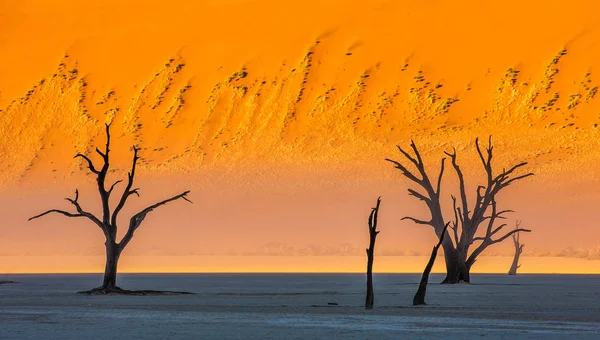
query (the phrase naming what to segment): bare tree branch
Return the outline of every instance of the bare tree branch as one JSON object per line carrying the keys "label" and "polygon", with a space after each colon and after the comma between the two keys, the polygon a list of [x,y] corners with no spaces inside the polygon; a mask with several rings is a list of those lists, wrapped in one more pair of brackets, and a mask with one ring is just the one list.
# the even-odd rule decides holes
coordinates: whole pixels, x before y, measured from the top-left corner
{"label": "bare tree branch", "polygon": [[416,146],[415,142],[411,138],[411,147],[413,150],[417,158],[417,163],[422,167],[424,163],[423,162],[417,147]]}
{"label": "bare tree branch", "polygon": [[[485,196],[487,192],[487,189],[485,186],[479,185],[481,186],[478,186],[476,191],[475,210],[482,208],[481,207],[482,202],[483,204],[483,199]],[[486,193],[485,191],[482,195],[482,190],[485,189],[486,189]]]}
{"label": "bare tree branch", "polygon": [[95,168],[95,167],[91,159],[86,156],[82,154],[78,154],[73,157],[75,158],[79,157],[84,159],[88,163],[88,167],[92,173],[97,174],[101,173]]}
{"label": "bare tree branch", "polygon": [[[505,218],[507,217],[503,216],[504,214],[513,213],[516,211],[508,209],[507,210],[503,210],[499,212],[496,213],[496,218],[499,219],[507,219]],[[484,221],[491,218],[491,216],[486,216],[481,220]]]}
{"label": "bare tree branch", "polygon": [[500,182],[508,178],[513,172],[522,167],[528,164],[527,162],[523,162],[514,166],[507,171],[504,171],[494,178],[495,183],[496,182]]}
{"label": "bare tree branch", "polygon": [[122,182],[123,182],[122,180],[118,180],[114,183],[113,183],[108,191],[109,194],[111,194],[116,185],[117,185]]}
{"label": "bare tree branch", "polygon": [[413,196],[428,203],[428,205],[430,201],[431,203],[431,199],[420,193],[412,189],[408,189],[409,195]]}
{"label": "bare tree branch", "polygon": [[457,163],[457,158],[456,149],[453,149],[453,153],[447,152],[444,153],[451,157],[451,161],[454,168],[457,174],[459,181],[459,187],[461,199],[462,207],[462,212],[463,216],[462,218],[463,224],[463,228],[465,228],[469,222],[469,213],[467,197],[465,186],[465,182],[464,177],[462,171]]}
{"label": "bare tree branch", "polygon": [[375,209],[373,207],[368,218],[368,221],[369,231],[371,231],[373,226],[373,217],[375,213]]}
{"label": "bare tree branch", "polygon": [[503,224],[502,224],[497,227],[492,231],[490,233],[488,237],[489,238],[490,238],[497,233],[508,224],[505,223]]}
{"label": "bare tree branch", "polygon": [[131,217],[128,231],[121,241],[118,243],[120,250],[124,249],[131,240],[135,231],[140,225],[145,218],[148,213],[149,213],[158,207],[179,199],[183,199],[190,202],[185,196],[191,191],[186,191],[180,194],[159,202],[148,207]]}
{"label": "bare tree branch", "polygon": [[436,246],[434,247],[438,248],[440,247],[443,241],[445,235],[450,224],[450,222],[447,222],[443,229],[441,234],[439,238],[439,240]]}
{"label": "bare tree branch", "polygon": [[29,219],[29,221],[46,215],[53,212],[58,213],[64,215],[68,217],[85,217],[89,219],[93,222],[104,231],[104,229],[101,221],[95,216],[93,214],[83,210],[78,202],[79,195],[78,190],[75,190],[75,199],[67,198],[64,199],[68,201],[73,205],[74,205],[78,213],[76,214],[57,209],[53,209],[45,212],[41,214],[35,216]]}
{"label": "bare tree branch", "polygon": [[400,220],[408,220],[412,221],[417,224],[426,225],[432,225],[432,222],[430,221],[426,221],[418,219],[408,216],[404,217]]}
{"label": "bare tree branch", "polygon": [[493,156],[493,153],[492,138],[490,135],[488,141],[488,146],[486,150],[487,156],[487,160],[484,156],[479,145],[479,140],[477,137],[475,142],[476,148],[487,174],[488,185],[491,184],[492,180],[492,169],[491,164]]}
{"label": "bare tree branch", "polygon": [[102,156],[103,160],[103,166],[97,175],[97,183],[99,194],[101,199],[103,215],[102,213],[102,220],[104,227],[107,231],[107,235],[108,235],[112,238],[116,237],[116,227],[110,224],[110,208],[109,203],[110,193],[106,189],[105,184],[110,165],[109,159],[110,145],[111,136],[110,133],[110,125],[105,123],[106,144],[105,153],[100,152],[99,149],[96,149],[98,153]]}
{"label": "bare tree branch", "polygon": [[517,228],[519,229],[515,229],[507,233],[507,234],[496,240],[493,240],[492,243],[493,244],[501,242],[512,235],[512,234],[520,232],[531,232],[531,230],[527,229]]}
{"label": "bare tree branch", "polygon": [[[456,247],[459,243],[458,229],[459,221],[461,221],[459,218],[460,212],[460,208],[457,208],[456,202],[456,198],[454,195],[450,195],[453,201],[453,210],[455,218],[454,222],[454,226],[452,227],[453,231],[455,245]],[[462,226],[462,221],[461,224]]]}
{"label": "bare tree branch", "polygon": [[486,232],[486,237],[491,237],[492,229],[496,219],[498,217],[497,212],[497,205],[495,200],[492,200],[491,203],[492,210],[490,218]]}
{"label": "bare tree branch", "polygon": [[137,162],[139,159],[138,153],[139,149],[135,145],[133,148],[134,153],[133,156],[131,169],[128,175],[128,182],[118,203],[112,214],[111,221],[112,226],[117,224],[117,219],[118,215],[123,208],[129,196],[136,194],[139,198],[138,188],[132,190],[136,169]]}
{"label": "bare tree branch", "polygon": [[436,193],[438,198],[440,197],[441,191],[441,186],[442,178],[445,168],[445,158],[442,158],[440,172],[438,177]]}
{"label": "bare tree branch", "polygon": [[105,154],[102,152],[97,148],[95,150],[102,158],[106,159],[106,154]]}
{"label": "bare tree branch", "polygon": [[527,173],[527,174],[516,177],[511,179],[503,184],[502,184],[501,188],[507,187],[508,186],[512,183],[519,180],[535,175],[532,173]]}
{"label": "bare tree branch", "polygon": [[30,221],[44,216],[51,213],[58,213],[64,215],[68,217],[84,217],[84,215],[80,214],[75,214],[60,210],[56,209],[52,209],[38,215],[32,217],[27,220]]}
{"label": "bare tree branch", "polygon": [[[379,233],[379,231],[376,231],[376,229],[378,221],[378,214],[381,201],[381,197],[378,197],[376,205],[376,207],[372,208],[372,211],[369,220],[369,227],[371,232]],[[181,197],[191,203],[186,197],[186,196]]]}
{"label": "bare tree branch", "polygon": [[386,158],[385,160],[390,162],[396,165],[396,168],[400,169],[405,177],[416,183],[421,184],[422,180],[418,178],[410,171],[400,163],[396,161],[389,159]]}
{"label": "bare tree branch", "polygon": [[[108,160],[110,149],[110,124],[105,124],[105,128],[107,139],[107,141],[105,147],[105,151],[103,155],[103,156],[107,161],[108,164]],[[101,155],[103,154],[101,153],[100,153]]]}
{"label": "bare tree branch", "polygon": [[74,199],[66,198],[67,201],[74,205],[78,213],[88,218],[102,229],[104,230],[104,227],[99,219],[94,215],[93,214],[83,210],[78,201],[79,197],[79,194],[77,188],[75,192],[75,197]]}
{"label": "bare tree branch", "polygon": [[[397,146],[398,150],[405,156],[405,158],[412,162],[415,166],[415,167],[419,168],[421,165],[421,164],[418,160],[414,158],[400,147],[401,146]],[[415,150],[414,142],[412,140],[411,143],[411,147]],[[416,154],[417,154],[418,157],[418,151]]]}
{"label": "bare tree branch", "polygon": [[429,208],[431,213],[431,220],[428,222],[413,218],[407,218],[418,224],[425,224],[433,226],[437,233],[439,234],[445,225],[439,200],[441,189],[441,183],[445,166],[445,162],[443,159],[437,181],[437,187],[434,188],[429,178],[419,151],[414,141],[411,140],[411,147],[415,156],[413,156],[400,147],[398,149],[411,163],[415,165],[418,174],[409,170],[399,162],[393,160],[385,159],[395,164],[397,168],[401,170],[404,176],[420,186],[425,192],[423,193],[411,188],[408,189],[409,195],[413,196],[425,202]]}
{"label": "bare tree branch", "polygon": [[[515,233],[514,235],[513,233],[513,239],[516,244],[518,244],[520,240],[520,235],[519,233]],[[520,226],[522,221],[516,220],[516,224],[515,229],[518,229]]]}

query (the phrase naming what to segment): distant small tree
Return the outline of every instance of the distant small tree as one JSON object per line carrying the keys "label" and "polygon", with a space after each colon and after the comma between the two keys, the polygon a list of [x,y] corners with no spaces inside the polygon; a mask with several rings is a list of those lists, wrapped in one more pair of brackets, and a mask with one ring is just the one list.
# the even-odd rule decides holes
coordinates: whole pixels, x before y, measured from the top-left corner
{"label": "distant small tree", "polygon": [[[512,235],[513,241],[515,248],[515,252],[512,264],[508,273],[510,275],[516,275],[517,273],[518,268],[520,268],[519,262],[520,256],[523,250],[524,244],[520,244],[520,232],[517,232]],[[522,222],[517,220],[516,223],[515,229],[519,229],[521,223]]]}
{"label": "distant small tree", "polygon": [[370,240],[369,244],[369,248],[366,249],[367,259],[367,289],[365,307],[366,310],[372,309],[374,304],[374,297],[373,284],[372,273],[374,258],[374,253],[376,238],[379,233],[377,230],[377,225],[379,209],[381,201],[380,196],[377,200],[376,207],[372,208],[368,221],[369,235]]}
{"label": "distant small tree", "polygon": [[104,153],[96,147],[96,152],[101,156],[103,163],[101,168],[96,167],[90,158],[82,154],[77,154],[74,158],[81,158],[87,162],[90,171],[95,174],[102,207],[102,219],[82,208],[79,202],[79,193],[76,189],[74,199],[66,198],[75,208],[77,212],[73,213],[57,209],[52,209],[30,218],[29,220],[36,219],[51,213],[58,213],[70,217],[85,217],[101,229],[105,237],[106,261],[103,285],[88,292],[104,294],[114,292],[125,292],[116,286],[116,278],[118,261],[122,252],[132,239],[135,232],[149,213],[160,206],[176,200],[181,199],[191,202],[187,198],[188,190],[182,193],[147,207],[130,218],[128,230],[122,239],[117,243],[117,221],[118,215],[125,205],[129,197],[133,195],[139,196],[139,188],[133,188],[137,162],[139,158],[138,153],[140,149],[134,145],[133,150],[133,159],[126,186],[114,210],[111,212],[109,202],[114,189],[123,180],[117,180],[107,189],[105,184],[107,174],[109,170],[110,136],[110,125],[106,124],[106,145]]}
{"label": "distant small tree", "polygon": [[429,262],[426,266],[424,271],[417,291],[413,299],[413,305],[425,305],[425,299],[428,282],[429,276],[433,266],[437,257],[438,250],[441,245],[443,241],[444,236],[449,225],[447,222],[437,244],[433,247]]}

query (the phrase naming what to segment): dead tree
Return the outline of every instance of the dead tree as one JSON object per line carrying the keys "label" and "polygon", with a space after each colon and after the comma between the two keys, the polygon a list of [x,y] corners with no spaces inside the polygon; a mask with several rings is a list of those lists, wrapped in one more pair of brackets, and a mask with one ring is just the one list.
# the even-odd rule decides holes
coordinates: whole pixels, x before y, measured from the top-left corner
{"label": "dead tree", "polygon": [[369,243],[369,248],[366,249],[367,257],[368,261],[367,266],[367,291],[366,296],[365,309],[368,310],[373,308],[374,300],[373,282],[372,277],[372,272],[374,257],[374,253],[376,238],[379,233],[380,232],[376,230],[379,210],[381,200],[379,197],[377,200],[376,207],[372,208],[369,218],[368,222],[370,242]]}
{"label": "dead tree", "polygon": [[95,176],[102,206],[102,217],[100,218],[82,208],[79,202],[79,192],[75,189],[75,197],[65,199],[74,206],[76,213],[69,212],[57,209],[52,209],[28,219],[33,220],[51,213],[56,213],[71,217],[85,217],[102,230],[105,237],[106,263],[102,286],[94,289],[89,292],[106,293],[124,291],[116,286],[116,278],[118,261],[123,251],[133,238],[134,234],[149,213],[155,209],[170,202],[181,199],[191,202],[187,199],[188,191],[182,193],[147,207],[130,218],[128,230],[122,239],[117,243],[118,215],[126,204],[130,196],[135,195],[139,197],[139,189],[133,186],[136,173],[136,166],[139,159],[138,153],[140,149],[134,145],[133,150],[133,159],[131,169],[128,174],[126,187],[121,195],[115,208],[111,213],[109,202],[115,188],[123,180],[118,180],[107,188],[106,179],[110,165],[110,125],[106,125],[106,142],[105,151],[95,148],[103,162],[102,167],[98,168],[88,156],[79,153],[74,158],[81,158],[86,162],[89,169]]}
{"label": "dead tree", "polygon": [[437,244],[433,247],[429,262],[426,266],[424,271],[420,282],[419,287],[413,299],[413,305],[426,305],[425,301],[426,291],[428,283],[430,273],[437,257],[438,250],[441,245],[443,241],[444,236],[449,225],[447,222]]}
{"label": "dead tree", "polygon": [[[479,185],[475,191],[474,205],[470,205],[467,195],[464,175],[457,162],[456,150],[445,153],[450,159],[459,181],[459,191],[460,203],[452,196],[454,204],[453,209],[454,220],[451,226],[453,237],[446,235],[443,239],[442,245],[444,252],[447,275],[442,283],[457,283],[463,281],[470,282],[470,270],[479,255],[490,245],[501,242],[513,234],[521,231],[530,232],[525,229],[516,229],[502,236],[498,237],[505,224],[495,226],[496,221],[503,218],[510,210],[496,211],[496,195],[511,184],[534,174],[530,173],[519,175],[515,174],[528,163],[523,162],[502,171],[498,174],[494,174],[492,165],[493,155],[493,148],[490,136],[487,148],[483,152],[476,138],[475,145],[484,169],[487,180],[485,185]],[[430,213],[429,219],[420,219],[412,217],[403,217],[418,224],[432,226],[436,234],[440,238],[446,224],[440,204],[442,176],[444,172],[445,158],[442,158],[440,171],[434,186],[426,169],[416,144],[411,140],[412,155],[398,146],[399,150],[407,161],[413,165],[416,171],[410,170],[400,162],[389,159],[402,174],[425,192],[409,188],[409,195],[416,197],[425,203]],[[485,234],[481,236],[477,236],[480,226],[487,224]],[[476,248],[471,252],[471,246]]]}
{"label": "dead tree", "polygon": [[[515,253],[514,258],[512,264],[508,273],[510,275],[516,275],[517,273],[518,268],[520,268],[519,262],[520,256],[523,250],[524,244],[520,244],[520,234],[521,233],[517,232],[512,235],[513,241],[515,248]],[[521,222],[517,220],[516,223],[515,229],[519,229]]]}

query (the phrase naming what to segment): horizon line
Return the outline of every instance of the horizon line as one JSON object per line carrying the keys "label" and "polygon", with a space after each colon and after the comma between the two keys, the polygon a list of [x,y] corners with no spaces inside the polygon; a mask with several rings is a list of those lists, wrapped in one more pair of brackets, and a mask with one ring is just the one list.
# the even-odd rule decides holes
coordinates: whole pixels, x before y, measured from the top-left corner
{"label": "horizon line", "polygon": [[[133,271],[118,272],[117,275],[128,274],[357,274],[366,275],[366,272],[338,272],[298,271],[294,272],[290,271],[183,271],[171,272],[163,271],[159,272]],[[27,272],[5,273],[0,273],[0,275],[97,275],[104,275],[103,271],[87,271],[83,272]],[[600,275],[598,272],[520,272],[516,275],[509,275],[511,276],[528,275]],[[380,272],[372,274],[376,275],[403,274],[410,274],[421,275],[423,272]],[[504,275],[509,276],[506,272],[474,272],[470,275]],[[438,274],[445,275],[445,272],[433,272],[430,274]]]}

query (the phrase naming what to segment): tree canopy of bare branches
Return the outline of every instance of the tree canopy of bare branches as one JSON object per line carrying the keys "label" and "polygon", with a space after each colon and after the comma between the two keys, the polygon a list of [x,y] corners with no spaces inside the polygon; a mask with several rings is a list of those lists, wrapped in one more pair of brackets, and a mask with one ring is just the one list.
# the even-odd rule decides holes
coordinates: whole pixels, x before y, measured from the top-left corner
{"label": "tree canopy of bare branches", "polygon": [[[466,179],[458,163],[458,157],[455,149],[450,152],[445,152],[458,179],[459,192],[457,196],[452,195],[453,210],[450,227],[452,235],[445,235],[442,243],[446,264],[447,276],[442,283],[455,283],[463,281],[470,282],[470,270],[480,254],[489,246],[501,242],[515,233],[522,232],[529,232],[530,230],[518,228],[503,234],[503,229],[507,224],[499,224],[511,210],[497,210],[496,196],[505,188],[516,182],[533,175],[533,173],[519,173],[528,164],[524,162],[515,165],[498,173],[494,173],[493,162],[494,150],[490,136],[487,148],[482,149],[478,139],[475,140],[475,146],[486,176],[486,183],[478,186],[474,193],[475,197],[474,204],[470,206],[467,191]],[[402,162],[390,159],[385,159],[394,164],[397,169],[417,187],[417,189],[409,188],[408,193],[425,203],[430,213],[429,218],[418,218],[409,216],[402,218],[418,224],[432,226],[440,239],[446,223],[441,206],[441,190],[446,158],[442,158],[437,178],[432,179],[426,168],[420,153],[415,143],[411,141],[412,154],[397,146],[406,161]],[[411,164],[412,171],[407,164]]]}
{"label": "tree canopy of bare branches", "polygon": [[84,161],[91,172],[96,176],[97,188],[100,196],[102,208],[102,216],[98,217],[90,212],[83,209],[79,201],[79,191],[75,190],[75,198],[65,198],[74,207],[75,213],[58,209],[52,209],[30,218],[32,220],[54,213],[75,218],[84,218],[90,221],[102,231],[105,237],[106,257],[106,263],[104,277],[102,286],[93,290],[104,293],[121,290],[116,285],[117,264],[120,256],[124,249],[131,241],[135,233],[149,213],[161,206],[173,201],[181,199],[191,202],[187,197],[189,190],[146,207],[137,213],[130,217],[127,231],[121,240],[117,242],[118,218],[119,214],[126,204],[131,196],[140,196],[140,189],[134,186],[134,181],[137,163],[140,158],[138,154],[140,149],[134,145],[133,150],[133,158],[131,168],[127,176],[127,181],[124,189],[117,201],[115,208],[111,212],[110,201],[115,189],[124,180],[118,180],[107,187],[106,181],[110,166],[110,125],[106,124],[106,143],[104,151],[96,148],[96,153],[102,158],[102,167],[97,167],[90,157],[83,154],[77,154],[74,158],[80,158]]}

